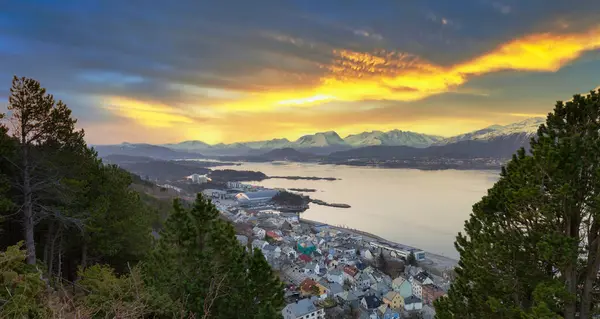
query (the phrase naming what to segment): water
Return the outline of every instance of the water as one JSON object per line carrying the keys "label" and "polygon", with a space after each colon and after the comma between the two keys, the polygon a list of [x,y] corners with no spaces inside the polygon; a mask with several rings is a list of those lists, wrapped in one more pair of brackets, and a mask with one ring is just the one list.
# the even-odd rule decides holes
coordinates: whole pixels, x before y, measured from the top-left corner
{"label": "water", "polygon": [[311,198],[320,199],[330,203],[342,203],[351,205],[351,208],[335,208],[311,204],[309,208],[301,217],[334,225],[341,225],[365,231],[396,242],[417,247],[426,251],[458,259],[458,254],[453,245],[457,233],[463,229],[465,220],[469,217],[472,205],[481,198],[497,179],[498,171],[466,171],[454,170],[426,171],[410,169],[391,169],[293,163],[278,164],[262,163],[244,163],[240,166],[218,168],[260,171],[270,176],[304,176],[333,177],[341,179],[336,181],[270,179],[252,184],[275,188],[299,188],[316,189],[316,192],[307,193]]}

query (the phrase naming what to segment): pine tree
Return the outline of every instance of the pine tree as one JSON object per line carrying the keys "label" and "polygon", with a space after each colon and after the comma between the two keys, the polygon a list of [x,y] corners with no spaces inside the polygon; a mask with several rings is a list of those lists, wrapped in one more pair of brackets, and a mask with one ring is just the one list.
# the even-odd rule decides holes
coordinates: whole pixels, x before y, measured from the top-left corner
{"label": "pine tree", "polygon": [[546,124],[540,126],[536,137],[531,140],[531,155],[521,148],[502,171],[500,179],[473,208],[473,212],[465,225],[465,233],[458,236],[455,245],[461,256],[456,272],[457,276],[447,296],[436,301],[437,318],[590,318],[598,300],[594,290],[600,263],[600,135],[600,90],[585,96],[577,95],[568,103],[558,102],[553,113],[549,113]]}
{"label": "pine tree", "polygon": [[219,213],[211,202],[200,195],[191,209],[185,209],[177,200],[174,205],[174,210],[167,220],[154,249],[144,264],[148,284],[169,295],[175,300],[179,300],[195,317],[210,318],[234,318],[243,314],[248,318],[258,318],[278,316],[278,312],[283,306],[283,294],[282,285],[274,275],[261,253],[248,254],[235,237],[235,232],[232,225],[218,218]]}
{"label": "pine tree", "polygon": [[39,204],[39,196],[47,191],[60,186],[60,179],[56,176],[54,167],[61,162],[51,160],[64,149],[75,148],[84,144],[83,137],[83,131],[75,131],[76,120],[72,119],[70,109],[61,101],[55,102],[53,96],[48,94],[38,81],[26,78],[19,78],[15,76],[12,83],[11,93],[9,99],[8,110],[12,112],[10,120],[15,126],[14,137],[18,140],[19,150],[19,160],[13,164],[18,166],[19,173],[13,181],[21,193],[20,205],[23,216],[22,221],[27,252],[27,263],[36,264],[36,254],[34,232],[35,225],[44,214],[52,213],[44,206]]}

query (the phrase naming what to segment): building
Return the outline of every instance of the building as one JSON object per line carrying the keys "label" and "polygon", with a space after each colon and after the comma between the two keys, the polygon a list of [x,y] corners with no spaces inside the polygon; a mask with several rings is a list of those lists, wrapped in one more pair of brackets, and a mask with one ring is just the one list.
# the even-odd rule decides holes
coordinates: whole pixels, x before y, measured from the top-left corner
{"label": "building", "polygon": [[433,305],[433,302],[437,299],[445,295],[445,291],[441,288],[433,284],[426,284],[422,286],[422,298],[423,304],[428,305]]}
{"label": "building", "polygon": [[261,240],[256,239],[252,241],[251,246],[252,244],[252,249],[256,249],[257,248],[261,250],[267,245],[268,245],[268,242]]}
{"label": "building", "polygon": [[383,302],[387,304],[393,309],[397,310],[405,308],[404,307],[404,299],[399,293],[394,291],[389,291],[383,298]]}
{"label": "building", "polygon": [[253,235],[260,239],[264,239],[266,235],[266,233],[265,229],[259,227],[255,227],[252,229]]}
{"label": "building", "polygon": [[187,179],[191,180],[194,183],[199,184],[203,184],[208,182],[212,180],[205,175],[195,174],[191,174],[193,175],[187,176]]}
{"label": "building", "polygon": [[226,199],[227,197],[227,192],[222,190],[210,189],[206,189],[202,191],[203,195],[207,196],[207,197],[215,199]]}
{"label": "building", "polygon": [[255,205],[264,204],[272,200],[273,197],[278,194],[279,191],[275,190],[260,190],[260,191],[240,193],[234,196],[235,200],[241,205]]}
{"label": "building", "polygon": [[406,298],[412,295],[412,286],[411,284],[406,278],[399,276],[392,281],[392,289],[397,292],[404,298]]}
{"label": "building", "polygon": [[266,232],[266,236],[267,236],[276,241],[282,241],[283,239],[283,238],[280,231],[275,230],[271,230]]}
{"label": "building", "polygon": [[381,249],[389,251],[390,253],[403,258],[406,260],[411,253],[413,253],[417,261],[425,261],[425,252],[421,250],[414,248],[398,244],[393,245],[380,242],[369,242],[370,246],[377,249]]}
{"label": "building", "polygon": [[266,246],[265,244],[261,250],[263,254],[267,260],[274,259],[279,259],[280,257],[281,251],[280,247],[267,244]]}
{"label": "building", "polygon": [[364,308],[368,310],[372,310],[376,309],[380,306],[382,302],[381,301],[378,297],[370,295],[366,296],[364,296],[361,300],[361,306]]}
{"label": "building", "polygon": [[412,287],[412,291],[415,296],[419,298],[422,298],[422,286],[425,285],[429,284],[433,284],[433,280],[429,277],[428,273],[423,271],[423,272],[418,273],[416,276],[412,277],[412,282],[411,280]]}
{"label": "building", "polygon": [[[321,299],[323,299],[327,298],[328,293],[328,289],[324,286],[314,280],[310,278],[308,278],[301,282],[300,286],[300,290],[303,295],[310,295],[317,296]],[[315,293],[318,288],[318,294]]]}
{"label": "building", "polygon": [[338,269],[334,269],[330,271],[329,271],[326,276],[328,281],[331,282],[337,283],[341,285],[344,283],[344,276],[342,271]]}
{"label": "building", "polygon": [[245,247],[248,245],[248,237],[243,235],[236,235],[236,238],[241,245]]}
{"label": "building", "polygon": [[315,244],[310,241],[300,241],[299,243],[298,241],[297,248],[298,252],[302,254],[309,255],[316,250]]}
{"label": "building", "polygon": [[288,304],[282,311],[283,319],[306,319],[304,318],[325,319],[325,314],[324,309],[315,305],[317,298],[306,298],[308,299],[303,299],[296,302]]}
{"label": "building", "polygon": [[422,303],[421,299],[415,296],[411,296],[409,297],[404,299],[404,309],[407,311],[417,310],[421,310],[423,306]]}

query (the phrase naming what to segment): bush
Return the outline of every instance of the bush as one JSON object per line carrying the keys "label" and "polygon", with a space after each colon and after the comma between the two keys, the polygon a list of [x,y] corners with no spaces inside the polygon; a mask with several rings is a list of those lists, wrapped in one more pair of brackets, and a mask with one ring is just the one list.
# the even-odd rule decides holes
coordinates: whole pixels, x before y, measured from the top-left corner
{"label": "bush", "polygon": [[46,288],[46,284],[41,278],[42,273],[34,266],[25,264],[26,254],[25,250],[21,249],[23,244],[20,241],[17,245],[8,247],[5,252],[0,252],[0,282],[2,286],[0,289],[1,318],[47,318],[49,315],[49,310],[45,292]]}

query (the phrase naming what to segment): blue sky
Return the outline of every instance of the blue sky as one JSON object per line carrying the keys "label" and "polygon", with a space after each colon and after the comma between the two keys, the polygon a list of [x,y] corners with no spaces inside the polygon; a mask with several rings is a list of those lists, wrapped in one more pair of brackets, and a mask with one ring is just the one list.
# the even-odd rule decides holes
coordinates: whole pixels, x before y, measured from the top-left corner
{"label": "blue sky", "polygon": [[291,139],[316,131],[336,130],[342,135],[368,130],[386,130],[395,128],[439,135],[452,135],[496,123],[503,124],[550,112],[555,102],[600,86],[600,7],[593,0],[459,0],[381,0],[377,1],[335,0],[326,1],[298,0],[139,1],[48,1],[6,0],[0,13],[0,84],[0,97],[5,106],[12,75],[33,77],[70,107],[91,143],[145,142],[162,143],[194,139],[215,143],[287,137]]}

